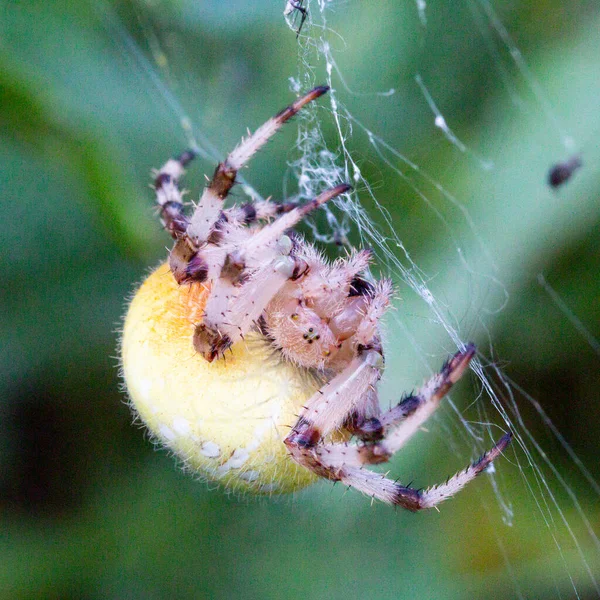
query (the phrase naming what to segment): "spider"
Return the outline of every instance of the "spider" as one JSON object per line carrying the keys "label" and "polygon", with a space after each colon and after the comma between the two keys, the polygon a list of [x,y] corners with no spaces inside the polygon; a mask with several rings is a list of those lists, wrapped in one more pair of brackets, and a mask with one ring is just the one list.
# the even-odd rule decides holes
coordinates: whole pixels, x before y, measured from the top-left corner
{"label": "spider", "polygon": [[218,165],[191,216],[186,215],[178,182],[195,153],[189,151],[166,163],[154,176],[157,207],[164,227],[175,240],[167,262],[150,275],[133,298],[125,323],[122,344],[122,362],[126,385],[135,410],[157,438],[176,452],[190,469],[231,488],[259,493],[277,493],[295,490],[320,478],[342,483],[376,499],[414,511],[433,507],[456,493],[490,465],[508,446],[512,434],[505,434],[488,453],[440,485],[419,491],[366,468],[387,461],[417,432],[468,367],[476,351],[472,343],[459,350],[423,387],[386,412],[380,408],[377,387],[385,365],[379,322],[389,304],[393,289],[389,279],[372,280],[366,273],[372,258],[369,250],[356,250],[330,264],[314,246],[292,230],[304,217],[328,201],[351,190],[345,182],[326,190],[305,205],[264,201],[223,208],[238,172],[281,126],[306,105],[329,91],[324,85],[311,90],[250,134]]}

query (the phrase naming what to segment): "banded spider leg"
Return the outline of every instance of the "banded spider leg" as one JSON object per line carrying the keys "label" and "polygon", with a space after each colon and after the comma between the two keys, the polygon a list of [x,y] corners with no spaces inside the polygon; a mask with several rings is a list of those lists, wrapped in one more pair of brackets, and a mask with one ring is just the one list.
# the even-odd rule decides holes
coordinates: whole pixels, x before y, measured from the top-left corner
{"label": "banded spider leg", "polygon": [[[352,365],[320,390],[308,402],[292,432],[285,441],[293,459],[323,477],[335,481],[340,481],[374,498],[414,511],[433,507],[457,493],[501,455],[511,441],[512,433],[505,434],[487,453],[442,484],[419,490],[402,485],[380,474],[364,469],[366,465],[377,464],[388,461],[434,412],[445,395],[464,373],[475,353],[475,345],[469,344],[464,350],[456,353],[417,393],[406,398],[390,410],[369,417],[364,414],[364,405],[375,382],[380,376],[381,356],[376,349],[360,351],[354,362],[362,364],[369,374],[358,381],[355,375],[358,364]],[[323,443],[322,439],[339,425],[344,412],[352,414],[350,431],[363,440],[363,444],[355,445],[344,443]],[[335,414],[333,414],[329,404],[335,404]],[[373,411],[373,403],[369,401],[369,410]]]}

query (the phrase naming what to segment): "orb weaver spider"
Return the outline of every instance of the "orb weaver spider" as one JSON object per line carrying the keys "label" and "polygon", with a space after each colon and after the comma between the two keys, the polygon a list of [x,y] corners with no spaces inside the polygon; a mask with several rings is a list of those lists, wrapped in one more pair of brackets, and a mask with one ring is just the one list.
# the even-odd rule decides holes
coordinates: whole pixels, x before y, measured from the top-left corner
{"label": "orb weaver spider", "polygon": [[304,217],[328,201],[352,190],[346,182],[330,188],[305,205],[264,201],[223,208],[238,171],[299,110],[328,91],[324,86],[315,88],[269,120],[240,143],[216,169],[191,216],[186,216],[179,182],[194,153],[190,151],[166,162],[153,179],[160,221],[175,240],[167,262],[150,275],[133,298],[125,321],[122,344],[122,363],[126,385],[135,411],[158,439],[174,451],[191,470],[235,490],[263,494],[290,492],[321,478],[338,481],[373,498],[414,511],[429,508],[454,495],[490,465],[508,446],[512,434],[505,434],[488,453],[440,485],[419,491],[364,467],[386,462],[417,432],[468,367],[476,351],[472,343],[459,350],[423,387],[386,412],[380,408],[377,387],[385,364],[379,322],[389,304],[393,288],[389,279],[374,281],[365,274],[371,260],[371,252],[358,249],[330,264],[311,243],[291,231]]}

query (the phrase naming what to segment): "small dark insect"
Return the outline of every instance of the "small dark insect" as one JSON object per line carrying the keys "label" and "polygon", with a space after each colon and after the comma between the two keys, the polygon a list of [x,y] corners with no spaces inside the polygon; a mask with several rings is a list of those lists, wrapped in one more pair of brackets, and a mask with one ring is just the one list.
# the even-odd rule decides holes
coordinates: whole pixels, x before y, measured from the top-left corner
{"label": "small dark insect", "polygon": [[[300,23],[296,32],[298,37],[308,14],[307,9],[303,7],[304,0],[287,0],[285,9],[284,10],[284,16],[288,16],[294,13],[294,18],[297,13],[301,13],[301,18]],[[292,27],[291,23],[289,27]]]}
{"label": "small dark insect", "polygon": [[570,179],[576,170],[580,168],[583,164],[580,156],[573,156],[573,157],[564,162],[558,163],[553,166],[548,173],[548,183],[552,188],[556,188],[562,185]]}

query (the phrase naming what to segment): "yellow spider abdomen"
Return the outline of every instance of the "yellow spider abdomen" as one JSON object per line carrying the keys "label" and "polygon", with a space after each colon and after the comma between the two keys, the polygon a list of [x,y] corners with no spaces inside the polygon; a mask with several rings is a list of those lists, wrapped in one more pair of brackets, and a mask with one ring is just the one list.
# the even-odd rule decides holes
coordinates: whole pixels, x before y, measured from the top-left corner
{"label": "yellow spider abdomen", "polygon": [[122,344],[122,363],[125,381],[132,406],[156,439],[173,451],[192,472],[236,491],[263,494],[291,492],[315,482],[316,476],[292,461],[283,442],[302,407],[321,385],[308,371],[288,364],[260,333],[251,332],[223,358],[210,363],[194,350],[192,343],[193,327],[199,323],[208,292],[202,285],[178,286],[164,263],[146,279],[133,298],[125,320]]}

